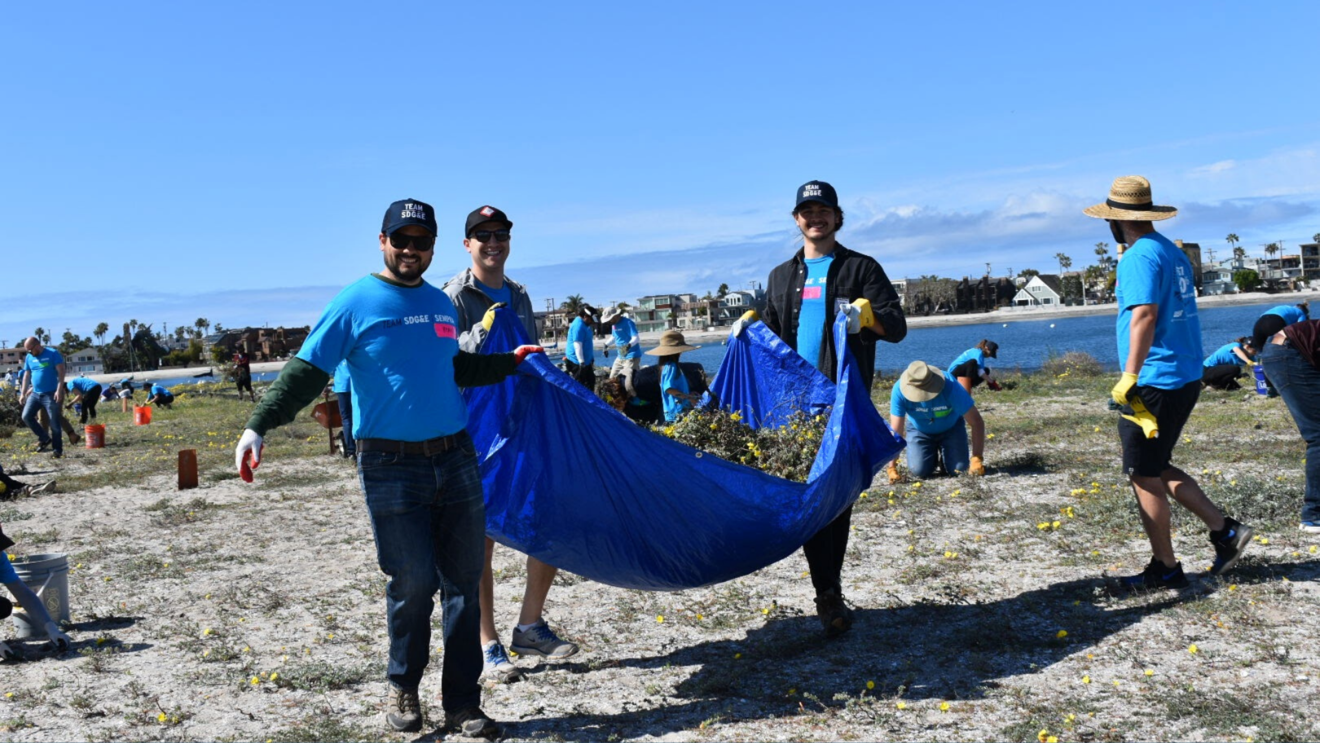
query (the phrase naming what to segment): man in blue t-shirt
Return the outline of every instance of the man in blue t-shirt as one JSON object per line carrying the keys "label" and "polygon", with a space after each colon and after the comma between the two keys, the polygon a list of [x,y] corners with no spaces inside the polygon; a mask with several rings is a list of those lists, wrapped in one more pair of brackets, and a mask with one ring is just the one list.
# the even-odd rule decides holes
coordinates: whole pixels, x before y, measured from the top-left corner
{"label": "man in blue t-shirt", "polygon": [[96,407],[101,398],[102,386],[98,383],[88,378],[80,376],[66,382],[66,389],[77,398],[75,402],[80,406],[80,422],[83,426],[88,423],[89,418],[94,420],[97,416]]}
{"label": "man in blue t-shirt", "polygon": [[1241,385],[1236,380],[1244,374],[1243,366],[1254,366],[1257,352],[1249,337],[1242,337],[1237,340],[1224,345],[1208,356],[1203,363],[1202,382],[1204,386],[1229,391],[1240,389]]}
{"label": "man in blue t-shirt", "polygon": [[153,383],[147,387],[147,399],[143,405],[155,405],[169,410],[175,400],[175,396],[170,389]]}
{"label": "man in blue t-shirt", "polygon": [[[967,471],[971,475],[985,475],[983,460],[985,433],[983,420],[970,394],[959,384],[940,370],[921,361],[913,361],[904,372],[890,394],[890,426],[897,435],[904,436],[910,422],[911,431],[907,435],[907,464],[914,478],[923,479],[934,475],[942,459],[945,474]],[[968,433],[969,425],[971,429],[970,460]],[[892,464],[890,471],[891,482],[895,478]]]}
{"label": "man in blue t-shirt", "polygon": [[[65,362],[58,350],[44,346],[36,337],[28,337],[22,345],[27,352],[23,362],[25,374],[19,400],[23,405],[22,419],[37,437],[39,453],[50,449],[54,458],[61,458],[63,453],[63,440],[60,434],[65,422],[60,409],[65,389]],[[46,410],[51,428],[49,433],[42,427],[38,418],[38,410]]]}
{"label": "man in blue t-shirt", "polygon": [[476,453],[466,430],[467,410],[459,387],[492,384],[506,379],[526,356],[542,349],[526,344],[507,354],[478,355],[459,350],[457,312],[447,294],[421,279],[431,262],[437,229],[431,205],[408,198],[389,205],[378,238],[385,269],[353,283],[332,300],[298,352],[254,410],[234,454],[242,478],[251,481],[266,431],[290,421],[323,390],[331,372],[346,360],[353,384],[353,427],[359,472],[381,569],[390,579],[386,587],[390,696],[385,722],[395,731],[418,731],[423,725],[418,688],[433,650],[430,640],[434,595],[443,588],[443,669],[441,687],[446,730],[469,736],[497,737],[501,728],[480,709],[482,660],[479,642],[479,590],[485,529],[484,499]]}
{"label": "man in blue t-shirt", "polygon": [[610,378],[622,378],[625,389],[629,398],[635,397],[634,375],[640,369],[641,343],[636,324],[618,307],[609,307],[602,317],[602,322],[611,327],[611,337],[608,343],[613,343],[618,350],[609,374]]}
{"label": "man in blue t-shirt", "polygon": [[583,304],[576,317],[570,325],[566,335],[565,368],[570,375],[590,390],[595,391],[594,350],[594,331],[597,313],[591,305]]}
{"label": "man in blue t-shirt", "polygon": [[[1149,181],[1137,175],[1115,179],[1106,202],[1084,209],[1085,215],[1106,220],[1117,243],[1131,246],[1120,257],[1116,277],[1118,359],[1123,373],[1110,394],[1125,412],[1118,422],[1124,469],[1133,488],[1153,554],[1144,572],[1118,579],[1118,586],[1126,590],[1185,587],[1189,585],[1172,545],[1169,500],[1171,496],[1207,524],[1216,554],[1210,573],[1218,576],[1233,566],[1248,543],[1253,530],[1222,513],[1187,472],[1171,464],[1172,452],[1200,394],[1203,354],[1192,264],[1179,248],[1153,228],[1152,222],[1174,217],[1176,208],[1154,205]],[[1155,419],[1158,434],[1139,424],[1147,412]]]}

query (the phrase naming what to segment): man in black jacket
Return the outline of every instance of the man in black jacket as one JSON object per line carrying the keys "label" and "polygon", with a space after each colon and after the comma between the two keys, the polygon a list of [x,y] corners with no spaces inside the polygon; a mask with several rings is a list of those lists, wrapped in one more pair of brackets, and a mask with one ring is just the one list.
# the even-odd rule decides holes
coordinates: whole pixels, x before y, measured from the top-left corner
{"label": "man in black jacket", "polygon": [[[861,298],[870,302],[874,320],[849,333],[847,342],[869,390],[875,374],[875,345],[878,339],[897,344],[906,336],[907,328],[900,300],[880,264],[870,256],[853,251],[836,242],[836,235],[844,221],[834,187],[822,181],[812,181],[799,188],[793,216],[804,238],[804,246],[791,259],[772,270],[767,285],[767,305],[762,319],[773,332],[835,382],[838,357],[831,330],[836,311]],[[842,596],[841,572],[849,534],[851,506],[803,545],[816,595],[817,612],[827,636],[837,636],[851,628],[852,614]]]}

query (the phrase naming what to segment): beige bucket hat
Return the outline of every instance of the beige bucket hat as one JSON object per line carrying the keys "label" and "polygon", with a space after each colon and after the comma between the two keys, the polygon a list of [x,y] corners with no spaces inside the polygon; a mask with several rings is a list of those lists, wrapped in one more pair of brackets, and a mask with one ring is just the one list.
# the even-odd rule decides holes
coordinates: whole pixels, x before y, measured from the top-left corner
{"label": "beige bucket hat", "polygon": [[659,336],[659,346],[645,352],[647,355],[660,356],[676,355],[684,352],[696,350],[700,346],[691,346],[686,344],[683,334],[676,330],[666,330]]}
{"label": "beige bucket hat", "polygon": [[605,310],[601,318],[602,323],[608,324],[612,322],[617,318],[623,315],[623,311],[617,306],[611,306]]}
{"label": "beige bucket hat", "polygon": [[1110,220],[1133,221],[1156,221],[1168,219],[1178,214],[1176,208],[1168,206],[1156,206],[1153,202],[1150,182],[1142,176],[1125,176],[1114,179],[1106,202],[1089,207],[1083,210],[1087,216]]}
{"label": "beige bucket hat", "polygon": [[922,361],[913,361],[902,374],[899,382],[901,394],[907,399],[913,402],[926,402],[935,398],[942,392],[945,385],[945,379],[943,371]]}

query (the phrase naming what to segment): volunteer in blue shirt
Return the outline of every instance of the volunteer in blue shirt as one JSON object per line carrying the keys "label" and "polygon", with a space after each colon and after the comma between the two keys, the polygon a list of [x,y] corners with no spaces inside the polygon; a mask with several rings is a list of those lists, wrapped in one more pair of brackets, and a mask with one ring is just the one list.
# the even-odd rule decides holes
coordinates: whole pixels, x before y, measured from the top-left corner
{"label": "volunteer in blue shirt", "polygon": [[434,209],[426,203],[410,199],[393,202],[386,212],[378,239],[385,269],[349,285],[327,307],[299,351],[255,409],[236,448],[235,461],[244,479],[252,479],[251,468],[260,463],[263,435],[272,428],[289,422],[322,391],[331,373],[345,360],[353,382],[353,427],[360,480],[372,526],[380,569],[390,578],[385,590],[390,653],[387,674],[391,690],[385,722],[395,731],[417,731],[423,726],[418,688],[431,655],[431,620],[435,594],[443,589],[443,669],[441,687],[446,730],[469,736],[496,737],[500,727],[480,710],[482,658],[478,639],[479,616],[478,589],[482,569],[485,522],[481,476],[459,387],[491,384],[504,380],[527,355],[542,350],[526,344],[507,354],[477,355],[459,350],[455,306],[444,292],[421,279],[431,262],[436,232]]}
{"label": "volunteer in blue shirt", "polygon": [[964,352],[953,361],[948,368],[948,375],[958,381],[966,391],[970,392],[976,386],[985,381],[990,389],[997,390],[1001,388],[993,378],[990,370],[985,361],[986,356],[997,359],[998,344],[987,339],[983,339],[974,347]]}
{"label": "volunteer in blue shirt", "polygon": [[1237,380],[1244,374],[1243,366],[1252,366],[1257,352],[1250,338],[1244,336],[1233,342],[1223,345],[1203,361],[1202,382],[1204,386],[1222,390],[1236,390],[1242,388]]}
{"label": "volunteer in blue shirt", "polygon": [[348,368],[347,361],[343,361],[335,370],[331,387],[331,391],[336,395],[338,407],[341,415],[341,453],[344,458],[351,458],[356,456],[356,448],[353,436],[352,394],[351,375]]}
{"label": "volunteer in blue shirt", "polygon": [[1252,345],[1257,349],[1263,349],[1268,340],[1286,326],[1304,321],[1309,319],[1309,302],[1304,302],[1294,305],[1281,305],[1270,308],[1260,315],[1253,326],[1252,337]]}
{"label": "volunteer in blue shirt", "polygon": [[594,352],[594,327],[596,323],[596,311],[592,306],[583,304],[577,316],[569,326],[566,337],[565,364],[566,369],[571,376],[589,389],[595,391]]}
{"label": "volunteer in blue shirt", "polygon": [[679,362],[680,353],[696,350],[700,347],[687,345],[682,332],[675,330],[667,330],[660,335],[659,344],[656,348],[646,351],[647,355],[655,356],[659,358],[661,400],[666,422],[673,423],[680,419],[684,413],[691,410],[697,398],[690,393],[690,388]]}
{"label": "volunteer in blue shirt", "polygon": [[66,387],[68,391],[77,397],[76,401],[80,406],[80,423],[85,426],[89,420],[97,418],[96,405],[101,400],[102,386],[98,383],[88,378],[80,376],[66,382]]}
{"label": "volunteer in blue shirt", "polygon": [[[22,419],[38,438],[38,452],[52,450],[52,457],[61,458],[63,453],[63,440],[60,433],[64,424],[61,408],[65,389],[65,362],[58,350],[43,346],[36,337],[28,337],[22,345],[27,352],[23,362],[24,378],[19,401],[23,403]],[[38,418],[38,410],[46,410],[51,426],[50,434],[42,427]]]}
{"label": "volunteer in blue shirt", "polygon": [[[1171,541],[1170,496],[1202,520],[1210,530],[1209,538],[1217,554],[1210,572],[1217,576],[1232,567],[1248,544],[1252,529],[1222,514],[1190,474],[1171,464],[1173,450],[1201,392],[1203,354],[1192,263],[1171,240],[1155,231],[1151,222],[1174,217],[1176,208],[1154,205],[1149,181],[1139,176],[1125,176],[1114,180],[1107,201],[1084,209],[1085,215],[1106,220],[1117,243],[1131,246],[1121,255],[1116,274],[1118,358],[1124,372],[1110,394],[1126,414],[1118,420],[1123,468],[1134,490],[1153,555],[1144,572],[1118,579],[1119,587],[1129,590],[1187,587],[1188,583]],[[1157,422],[1158,434],[1151,438],[1136,421],[1142,413],[1134,406],[1138,400]]]}
{"label": "volunteer in blue shirt", "polygon": [[[896,434],[907,438],[907,464],[914,478],[923,479],[934,475],[942,461],[945,474],[964,472],[977,476],[986,474],[983,462],[985,433],[983,420],[969,392],[940,370],[921,361],[914,361],[905,370],[892,390],[890,404],[890,426]],[[970,460],[968,430],[971,426]],[[890,477],[894,479],[894,470],[891,464]]]}
{"label": "volunteer in blue shirt", "polygon": [[172,407],[175,397],[170,389],[153,383],[147,389],[147,399],[143,405],[154,405],[168,409]]}
{"label": "volunteer in blue shirt", "polygon": [[617,348],[617,353],[609,374],[610,378],[622,378],[625,389],[630,398],[637,396],[633,378],[640,368],[641,343],[636,325],[619,307],[610,307],[603,315],[602,322],[611,327],[611,341]]}

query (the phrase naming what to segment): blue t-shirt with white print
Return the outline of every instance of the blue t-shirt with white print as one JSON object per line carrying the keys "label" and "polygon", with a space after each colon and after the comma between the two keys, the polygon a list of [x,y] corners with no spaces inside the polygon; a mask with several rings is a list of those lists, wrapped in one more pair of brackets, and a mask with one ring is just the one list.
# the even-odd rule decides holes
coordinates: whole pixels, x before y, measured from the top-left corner
{"label": "blue t-shirt with white print", "polygon": [[636,325],[631,319],[624,317],[615,321],[611,332],[615,344],[625,359],[639,359],[642,354],[640,340],[632,345],[627,352],[623,354],[623,349],[630,343],[632,339],[638,336]]}
{"label": "blue t-shirt with white print", "polygon": [[357,439],[379,438],[415,442],[451,435],[467,428],[467,408],[454,378],[453,361],[458,352],[457,313],[451,300],[440,289],[425,282],[417,286],[402,286],[372,274],[350,285],[330,302],[296,356],[330,375],[345,360],[352,381],[353,437]]}
{"label": "blue t-shirt with white print", "polygon": [[987,370],[985,361],[986,357],[985,351],[978,347],[974,347],[964,352],[959,356],[949,365],[948,369],[953,370],[970,360],[975,360],[979,373],[984,374]]}
{"label": "blue t-shirt with white print", "polygon": [[511,291],[506,281],[498,288],[491,288],[478,280],[474,279],[476,287],[481,291],[495,303],[503,302],[507,307],[511,302]]}
{"label": "blue t-shirt with white print", "polygon": [[667,422],[673,422],[679,419],[685,411],[691,408],[691,403],[668,394],[668,390],[673,389],[686,394],[690,391],[686,378],[677,362],[670,364],[662,364],[660,369],[663,412]]}
{"label": "blue t-shirt with white print", "polygon": [[826,287],[828,272],[834,258],[833,254],[822,257],[805,259],[807,274],[803,287],[797,332],[797,352],[815,367],[819,364],[827,317],[826,298],[827,294]]}
{"label": "blue t-shirt with white print", "polygon": [[891,393],[891,415],[897,417],[906,417],[908,424],[915,430],[929,434],[943,433],[954,427],[975,404],[970,394],[955,380],[945,373],[945,385],[937,396],[925,402],[913,402],[902,395],[900,385],[895,384]]}
{"label": "blue t-shirt with white print", "polygon": [[[580,366],[586,366],[594,363],[594,333],[593,326],[587,325],[582,318],[578,317],[573,320],[566,335],[566,344],[565,355],[566,359]],[[576,343],[582,343],[582,358],[578,358]]]}
{"label": "blue t-shirt with white print", "polygon": [[1120,369],[1126,365],[1130,344],[1130,325],[1133,306],[1157,304],[1157,317],[1152,345],[1139,374],[1138,384],[1163,389],[1176,389],[1202,379],[1204,357],[1192,266],[1185,254],[1169,239],[1158,233],[1150,233],[1137,240],[1119,259],[1115,289],[1119,310],[1116,326]]}

